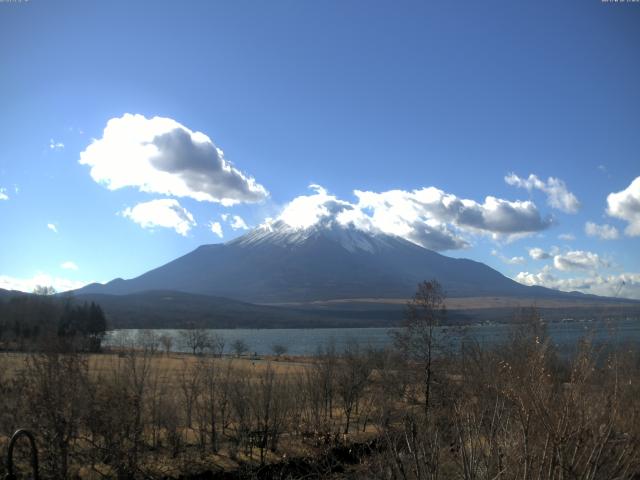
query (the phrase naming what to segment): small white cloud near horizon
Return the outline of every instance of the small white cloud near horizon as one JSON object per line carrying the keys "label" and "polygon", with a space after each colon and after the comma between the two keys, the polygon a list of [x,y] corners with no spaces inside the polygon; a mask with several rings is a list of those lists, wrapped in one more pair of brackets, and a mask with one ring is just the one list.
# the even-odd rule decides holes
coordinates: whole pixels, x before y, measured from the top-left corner
{"label": "small white cloud near horizon", "polygon": [[612,193],[607,196],[607,207],[606,211],[609,216],[621,219],[627,222],[625,230],[625,234],[629,236],[640,236],[640,175],[631,182],[627,188],[621,191]]}
{"label": "small white cloud near horizon", "polygon": [[0,201],[5,200],[9,200],[9,196],[7,195],[6,190],[5,188],[0,188]]}
{"label": "small white cloud near horizon", "polygon": [[597,254],[592,252],[579,250],[575,250],[553,256],[553,264],[556,269],[561,271],[582,270],[594,270],[600,267],[607,267],[611,265]]}
{"label": "small white cloud near horizon", "polygon": [[585,233],[589,236],[593,237],[597,237],[604,240],[614,240],[619,238],[619,233],[617,228],[608,224],[599,225],[593,222],[589,221],[585,223]]}
{"label": "small white cloud near horizon", "polygon": [[48,223],[47,226],[48,229],[55,233],[59,233],[58,232],[57,226],[53,223]]}
{"label": "small white cloud near horizon", "polygon": [[573,241],[576,239],[575,235],[574,235],[570,233],[566,233],[558,235],[558,237],[560,240],[569,241]]}
{"label": "small white cloud near horizon", "polygon": [[251,177],[242,172],[226,159],[222,150],[216,146],[208,136],[201,132],[191,130],[171,118],[158,117],[148,118],[142,115],[125,113],[122,117],[109,119],[101,139],[96,139],[81,153],[79,163],[90,167],[90,175],[97,182],[112,190],[128,187],[137,188],[141,191],[179,197],[188,197],[199,201],[216,202],[229,207],[239,203],[255,203],[265,200],[269,195],[266,189]]}
{"label": "small white cloud near horizon", "polygon": [[58,292],[62,292],[77,289],[94,282],[90,281],[80,281],[54,276],[41,272],[37,272],[34,276],[27,278],[14,277],[7,275],[0,275],[0,289],[9,290],[15,290],[29,293],[33,292],[36,286],[51,286]]}
{"label": "small white cloud near horizon", "polygon": [[553,177],[549,177],[546,182],[537,177],[535,174],[530,174],[528,178],[522,178],[514,173],[510,173],[504,177],[505,182],[510,185],[521,188],[525,188],[529,191],[536,189],[545,193],[547,197],[547,201],[550,206],[566,213],[576,214],[580,207],[580,203],[575,195],[568,190],[564,181]]}
{"label": "small white cloud near horizon", "polygon": [[145,229],[152,229],[158,227],[174,229],[180,235],[185,236],[193,227],[197,225],[192,214],[180,205],[178,201],[174,199],[157,199],[151,201],[140,203],[131,208],[127,208],[119,214],[133,221]]}
{"label": "small white cloud near horizon", "polygon": [[520,283],[530,286],[536,285],[563,291],[579,291],[583,293],[615,297],[634,299],[640,299],[640,273],[625,273],[610,275],[593,274],[588,276],[563,278],[558,277],[551,273],[551,267],[545,266],[542,270],[536,273],[522,272],[518,273],[514,279]]}
{"label": "small white cloud near horizon", "polygon": [[61,142],[57,142],[53,140],[55,139],[50,139],[49,148],[52,150],[59,150],[64,149],[65,145]]}
{"label": "small white cloud near horizon", "polygon": [[65,261],[59,266],[62,268],[68,270],[72,270],[76,271],[80,269],[79,268],[75,262],[71,261]]}
{"label": "small white cloud near horizon", "polygon": [[210,222],[209,225],[210,230],[220,238],[224,238],[222,237],[224,236],[221,224],[218,222]]}

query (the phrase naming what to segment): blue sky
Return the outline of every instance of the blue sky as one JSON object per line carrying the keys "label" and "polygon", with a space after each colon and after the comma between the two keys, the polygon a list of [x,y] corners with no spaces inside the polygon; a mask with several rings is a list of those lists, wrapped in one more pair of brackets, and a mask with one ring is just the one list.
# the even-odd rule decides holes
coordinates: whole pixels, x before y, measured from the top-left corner
{"label": "blue sky", "polygon": [[[28,0],[0,3],[0,288],[30,289],[36,283],[53,283],[59,290],[86,282],[133,277],[204,244],[229,240],[245,231],[235,219],[236,214],[250,227],[279,216],[287,204],[304,195],[316,206],[335,198],[366,214],[367,224],[454,256],[479,260],[520,281],[605,294],[619,293],[640,298],[640,181],[633,183],[640,173],[640,3],[604,3],[599,0],[514,2],[336,1],[97,2]],[[158,149],[170,148],[157,180],[145,179],[150,160],[131,146],[153,140],[153,133],[170,135]],[[218,170],[206,168],[183,152],[195,144]],[[197,175],[211,175],[206,185],[193,186]]]}

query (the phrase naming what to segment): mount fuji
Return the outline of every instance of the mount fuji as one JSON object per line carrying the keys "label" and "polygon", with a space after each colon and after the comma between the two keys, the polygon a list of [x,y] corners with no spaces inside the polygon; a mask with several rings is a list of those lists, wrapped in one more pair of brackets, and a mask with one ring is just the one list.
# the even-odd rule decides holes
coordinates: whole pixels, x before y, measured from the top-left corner
{"label": "mount fuji", "polygon": [[91,284],[79,290],[76,294],[98,294],[125,295],[149,291],[177,291],[190,294],[209,295],[254,303],[305,302],[368,298],[389,299],[405,299],[410,297],[420,281],[435,278],[443,285],[448,297],[485,297],[574,298],[582,294],[560,292],[540,287],[523,286],[484,264],[472,260],[451,258],[427,249],[396,236],[356,228],[352,225],[343,225],[329,218],[305,228],[294,227],[282,220],[277,220],[254,229],[242,236],[223,244],[204,245],[177,259],[132,279],[116,279],[105,284]]}

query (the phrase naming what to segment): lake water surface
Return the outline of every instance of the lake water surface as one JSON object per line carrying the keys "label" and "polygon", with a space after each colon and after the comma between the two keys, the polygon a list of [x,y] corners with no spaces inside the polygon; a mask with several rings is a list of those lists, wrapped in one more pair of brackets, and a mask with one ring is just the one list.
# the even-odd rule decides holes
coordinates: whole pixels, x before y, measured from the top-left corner
{"label": "lake water surface", "polygon": [[[259,355],[271,354],[273,345],[279,344],[285,346],[289,355],[310,355],[333,342],[339,352],[350,342],[355,342],[364,347],[383,348],[393,342],[390,333],[393,329],[385,328],[333,328],[331,329],[218,329],[209,331],[225,338],[225,353],[230,353],[232,341],[243,339],[249,347],[249,352]],[[628,319],[609,322],[602,321],[584,322],[576,321],[552,323],[548,324],[548,331],[553,342],[562,352],[571,353],[580,339],[588,335],[597,343],[606,342],[616,345],[629,343],[634,348],[640,348],[640,319]],[[447,340],[454,345],[459,343],[465,338],[473,339],[483,346],[494,346],[507,341],[514,326],[504,324],[469,325],[461,329],[446,328]],[[125,339],[135,342],[139,330],[116,330],[108,333],[105,344],[116,346]],[[181,343],[180,330],[152,330],[158,334],[168,334],[174,338],[172,350],[178,352],[186,352],[190,350]],[[444,334],[442,326],[438,333]]]}

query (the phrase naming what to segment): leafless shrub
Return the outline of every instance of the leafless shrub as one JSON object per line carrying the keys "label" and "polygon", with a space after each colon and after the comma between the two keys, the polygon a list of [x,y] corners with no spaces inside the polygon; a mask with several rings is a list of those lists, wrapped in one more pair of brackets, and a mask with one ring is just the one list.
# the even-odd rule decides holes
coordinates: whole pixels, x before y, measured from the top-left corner
{"label": "leafless shrub", "polygon": [[172,349],[174,341],[172,336],[168,334],[163,334],[159,336],[159,341],[161,345],[164,350],[166,355],[169,355]]}
{"label": "leafless shrub", "polygon": [[42,463],[45,469],[52,477],[65,479],[69,476],[74,444],[78,439],[81,418],[88,399],[87,391],[88,383],[88,366],[85,358],[74,353],[61,354],[56,352],[28,355],[22,377],[24,388],[23,393],[26,400],[25,413],[30,427],[39,430],[43,441],[48,447],[43,453]]}

